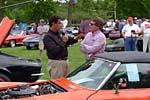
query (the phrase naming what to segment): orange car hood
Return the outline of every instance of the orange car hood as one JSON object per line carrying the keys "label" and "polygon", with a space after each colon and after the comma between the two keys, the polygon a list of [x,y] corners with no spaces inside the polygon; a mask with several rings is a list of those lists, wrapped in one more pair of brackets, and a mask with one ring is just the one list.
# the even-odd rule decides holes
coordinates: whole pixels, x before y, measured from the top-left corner
{"label": "orange car hood", "polygon": [[[102,90],[96,91],[88,90],[90,91],[85,90],[81,90],[77,91],[67,92],[52,94],[45,95],[32,97],[27,98],[15,99],[10,99],[13,100],[150,100],[150,89],[143,89],[143,91],[137,89],[137,91],[133,90],[129,91],[131,90],[120,90],[120,93],[118,94],[113,94],[114,90]],[[140,94],[137,93],[140,92]],[[90,99],[87,99],[88,98]]]}
{"label": "orange car hood", "polygon": [[[150,100],[150,89],[124,89],[122,90],[120,89],[118,94],[114,94],[114,90],[98,90],[98,91],[82,87],[69,81],[69,80],[64,79],[66,78],[60,78],[62,79],[52,80],[51,81],[57,84],[67,90],[68,90],[68,92],[64,92],[60,93],[50,94],[38,96],[31,97],[27,98],[23,98],[19,99],[19,100]],[[18,99],[10,99],[13,100],[18,100]],[[87,99],[88,98],[90,99]]]}
{"label": "orange car hood", "polygon": [[15,19],[11,20],[10,20],[7,16],[3,18],[0,24],[0,38],[1,36],[0,41],[0,46],[1,46],[7,35],[10,30],[15,22]]}
{"label": "orange car hood", "polygon": [[72,91],[73,90],[74,91],[79,90],[83,89],[81,90],[85,89],[89,90],[88,89],[83,87],[68,80],[64,78],[59,78],[61,79],[51,80],[51,81],[62,87],[68,91]]}

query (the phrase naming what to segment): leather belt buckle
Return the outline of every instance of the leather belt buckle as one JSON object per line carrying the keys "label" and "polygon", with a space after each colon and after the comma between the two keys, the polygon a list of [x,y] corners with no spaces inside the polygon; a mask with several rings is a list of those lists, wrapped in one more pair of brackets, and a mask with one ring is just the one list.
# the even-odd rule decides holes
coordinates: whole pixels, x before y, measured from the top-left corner
{"label": "leather belt buckle", "polygon": [[67,60],[67,57],[65,57],[61,60]]}

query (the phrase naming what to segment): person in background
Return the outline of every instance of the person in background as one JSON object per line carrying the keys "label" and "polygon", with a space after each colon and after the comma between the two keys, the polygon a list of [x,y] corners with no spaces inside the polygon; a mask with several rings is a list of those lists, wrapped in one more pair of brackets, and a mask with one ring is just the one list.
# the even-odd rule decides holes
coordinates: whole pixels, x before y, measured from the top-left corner
{"label": "person in background", "polygon": [[49,22],[50,29],[45,35],[43,40],[47,54],[48,60],[48,68],[49,74],[51,78],[52,79],[56,79],[62,77],[66,77],[69,72],[68,57],[68,51],[67,47],[71,44],[76,43],[81,37],[82,36],[78,35],[74,37],[70,37],[65,34],[60,34],[60,30],[63,26],[61,22],[61,17],[55,15],[50,17]]}
{"label": "person in background", "polygon": [[134,16],[133,23],[138,25],[137,21],[138,19],[139,18],[135,17]]}
{"label": "person in background", "polygon": [[29,30],[27,30],[29,34],[30,33],[35,33],[35,28],[34,30],[35,23],[33,23],[29,26],[31,26]]}
{"label": "person in background", "polygon": [[119,21],[119,30],[121,34],[124,24],[124,23],[122,19]]}
{"label": "person in background", "polygon": [[147,46],[148,48],[148,52],[150,52],[150,23],[146,21],[146,18],[142,18],[141,30],[141,34],[143,34],[143,52],[146,52],[147,50]]}
{"label": "person in background", "polygon": [[119,21],[116,21],[115,24],[114,29],[115,31],[119,31]]}
{"label": "person in background", "polygon": [[81,20],[80,26],[79,29],[79,34],[82,34],[84,36],[82,37],[83,39],[86,35],[90,30],[89,31],[89,26],[90,20]]}
{"label": "person in background", "polygon": [[42,57],[42,52],[44,48],[43,38],[45,33],[48,32],[47,28],[44,27],[45,23],[45,20],[44,19],[40,19],[40,22],[37,28],[37,33],[41,34],[40,35],[39,48],[39,57],[41,61]]}
{"label": "person in background", "polygon": [[132,17],[128,17],[127,22],[128,20],[128,24],[125,25],[122,30],[122,36],[124,39],[124,45],[125,51],[136,51],[137,47],[136,49],[137,41],[138,33],[139,35],[141,31],[139,27],[139,26],[133,23],[133,18]]}
{"label": "person in background", "polygon": [[103,27],[104,22],[103,21],[100,17],[96,17],[95,19],[91,20],[90,25],[89,23],[90,29],[90,33],[89,31],[82,42],[81,41],[80,47],[81,53],[82,51],[85,56],[85,58],[87,61],[91,59],[93,55],[103,53],[105,48],[106,43],[106,39],[105,35],[101,32],[101,30]]}

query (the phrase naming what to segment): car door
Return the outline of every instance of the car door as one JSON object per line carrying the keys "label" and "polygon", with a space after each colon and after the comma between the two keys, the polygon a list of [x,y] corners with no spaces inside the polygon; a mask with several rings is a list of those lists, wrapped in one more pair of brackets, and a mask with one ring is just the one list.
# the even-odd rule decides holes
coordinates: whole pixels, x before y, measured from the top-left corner
{"label": "car door", "polygon": [[[108,95],[112,95],[112,98],[116,98],[113,100],[117,99],[118,100],[136,100],[150,100],[150,63],[124,63],[126,64],[121,64],[120,66],[115,73],[105,85],[102,89],[105,90],[110,90],[115,91]],[[107,100],[109,100],[108,98]],[[112,100],[114,99],[110,99]]]}

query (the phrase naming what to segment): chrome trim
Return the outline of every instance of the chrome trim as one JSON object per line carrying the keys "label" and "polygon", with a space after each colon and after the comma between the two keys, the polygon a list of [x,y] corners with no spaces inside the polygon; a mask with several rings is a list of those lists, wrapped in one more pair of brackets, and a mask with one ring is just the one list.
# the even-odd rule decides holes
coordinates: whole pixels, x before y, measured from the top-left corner
{"label": "chrome trim", "polygon": [[43,76],[45,74],[43,73],[38,73],[34,74],[31,74],[31,76]]}

